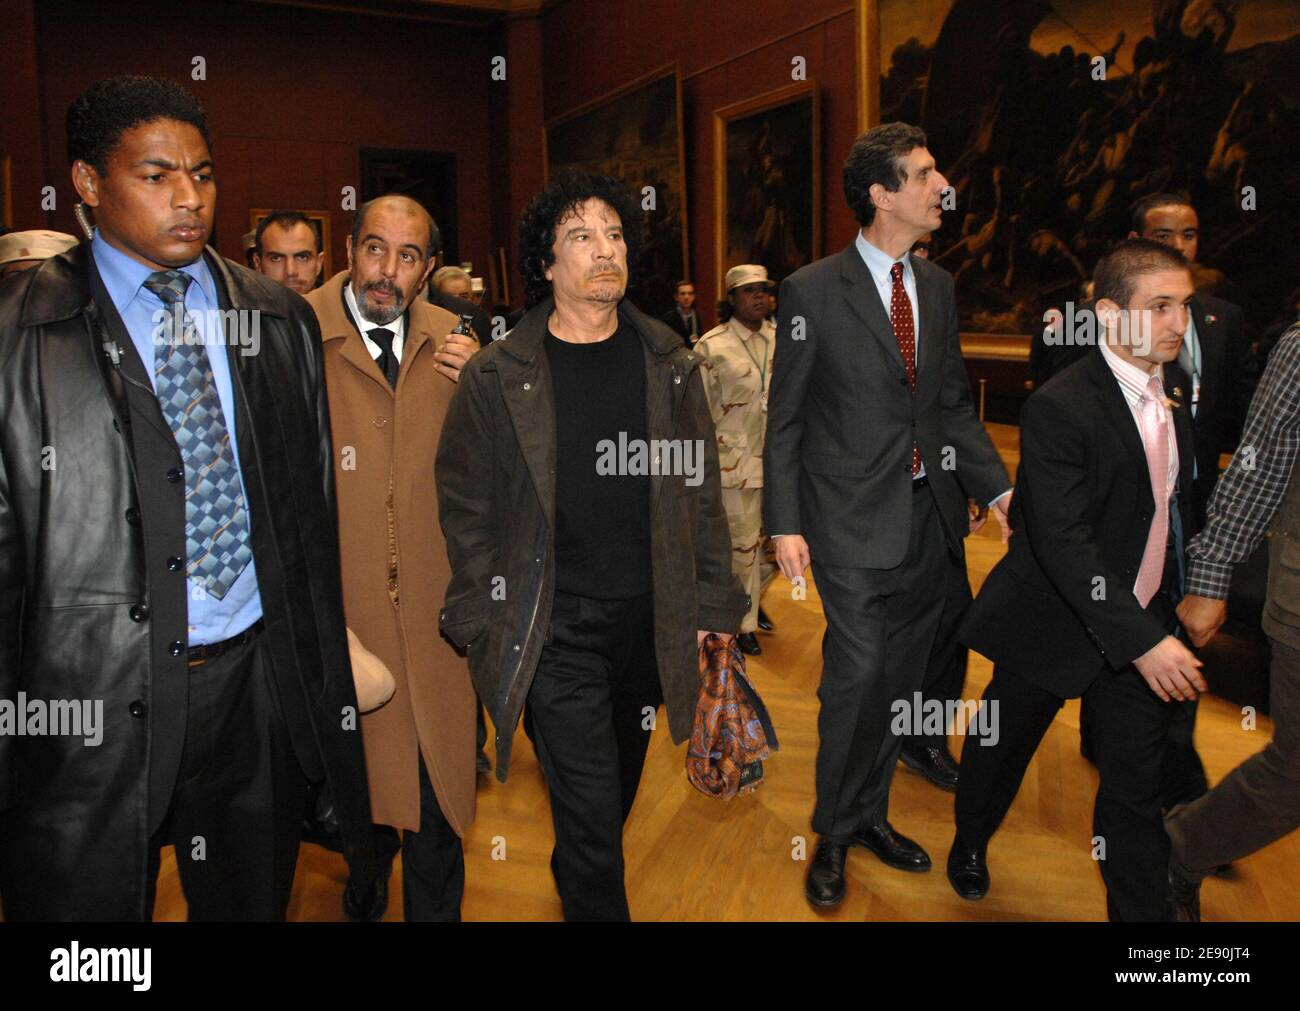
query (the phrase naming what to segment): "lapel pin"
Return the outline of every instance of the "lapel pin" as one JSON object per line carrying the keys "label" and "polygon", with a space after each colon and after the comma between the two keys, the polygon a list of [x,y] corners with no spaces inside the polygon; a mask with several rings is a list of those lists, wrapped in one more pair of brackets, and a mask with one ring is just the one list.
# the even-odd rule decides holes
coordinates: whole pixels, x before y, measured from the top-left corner
{"label": "lapel pin", "polygon": [[1217,316],[1210,314],[1206,314],[1204,318],[1204,323],[1213,323],[1217,322]]}

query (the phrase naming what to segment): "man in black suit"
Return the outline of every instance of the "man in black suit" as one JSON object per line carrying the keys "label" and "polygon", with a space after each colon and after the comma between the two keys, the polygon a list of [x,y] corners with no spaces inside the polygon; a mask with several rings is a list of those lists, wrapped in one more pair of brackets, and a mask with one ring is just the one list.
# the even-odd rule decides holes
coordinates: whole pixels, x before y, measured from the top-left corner
{"label": "man in black suit", "polygon": [[916,239],[940,226],[942,193],[947,186],[918,128],[896,122],[869,130],[855,141],[844,168],[845,195],[863,229],[845,250],[798,270],[782,283],[764,462],[766,528],[775,534],[777,560],[788,579],[800,580],[811,562],[829,624],[823,644],[814,830],[821,836],[807,875],[806,896],[814,906],[835,906],[845,895],[844,864],[849,844],[864,845],[892,868],[927,871],[931,860],[920,846],[893,830],[887,819],[888,791],[902,739],[890,731],[892,702],[911,704],[924,679],[926,659],[942,624],[956,620],[943,606],[951,569],[963,565],[962,535],[968,530],[967,495],[991,506],[1002,523],[1011,489],[1001,462],[974,410],[959,344],[953,282],[949,273],[908,253]]}
{"label": "man in black suit", "polygon": [[0,294],[0,689],[0,700],[80,698],[103,709],[96,742],[73,736],[0,736],[0,897],[9,920],[147,920],[152,914],[161,847],[171,843],[191,920],[281,920],[289,902],[309,781],[329,780],[350,868],[364,881],[373,876],[370,805],[343,619],[330,430],[319,329],[300,295],[207,249],[217,191],[203,110],[183,88],[154,78],[122,77],[94,84],[74,102],[66,117],[73,186],[97,221],[93,239],[6,284]]}
{"label": "man in black suit", "polygon": [[688,348],[692,348],[701,335],[702,331],[695,308],[696,295],[693,283],[688,279],[678,281],[674,290],[675,307],[659,318],[680,335]]}
{"label": "man in black suit", "polygon": [[1008,555],[993,569],[961,625],[962,640],[995,662],[980,724],[995,733],[967,736],[956,803],[956,834],[948,862],[949,879],[962,898],[978,899],[988,892],[987,845],[1013,800],[1029,762],[1065,698],[1082,697],[1100,775],[1091,845],[1107,887],[1110,919],[1159,921],[1171,917],[1166,897],[1167,842],[1162,823],[1162,760],[1176,711],[1205,689],[1199,662],[1182,640],[1176,612],[1183,585],[1183,535],[1192,521],[1191,436],[1188,381],[1176,364],[1193,290],[1187,262],[1178,252],[1148,239],[1128,239],[1102,260],[1094,276],[1098,314],[1106,332],[1102,345],[1034,394],[1021,412],[1021,455]]}
{"label": "man in black suit", "polygon": [[[1195,460],[1193,478],[1195,531],[1204,525],[1206,507],[1219,475],[1220,456],[1235,450],[1260,372],[1246,335],[1242,310],[1234,304],[1199,291],[1192,297],[1187,331],[1178,358],[1180,369],[1190,377]],[[1197,213],[1186,197],[1173,194],[1157,194],[1141,200],[1134,208],[1131,236],[1152,239],[1178,250],[1195,268],[1199,243],[1199,223]]]}

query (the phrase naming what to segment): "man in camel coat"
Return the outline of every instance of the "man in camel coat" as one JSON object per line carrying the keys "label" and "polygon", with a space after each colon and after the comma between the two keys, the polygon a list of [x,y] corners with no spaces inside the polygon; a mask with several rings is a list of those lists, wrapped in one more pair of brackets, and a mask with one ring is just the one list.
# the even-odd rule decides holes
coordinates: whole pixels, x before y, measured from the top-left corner
{"label": "man in camel coat", "polygon": [[380,873],[373,882],[351,880],[344,898],[344,913],[356,920],[381,919],[387,904],[387,884],[393,858],[401,851],[406,920],[458,920],[464,884],[462,836],[475,815],[476,702],[467,664],[438,633],[438,616],[450,572],[437,510],[433,459],[460,367],[478,347],[474,337],[451,335],[456,316],[417,297],[434,264],[436,230],[423,206],[403,196],[379,197],[359,209],[348,245],[349,272],[340,273],[307,297],[320,323],[335,452],[344,606],[349,629],[392,673],[396,688],[390,700],[361,718]]}

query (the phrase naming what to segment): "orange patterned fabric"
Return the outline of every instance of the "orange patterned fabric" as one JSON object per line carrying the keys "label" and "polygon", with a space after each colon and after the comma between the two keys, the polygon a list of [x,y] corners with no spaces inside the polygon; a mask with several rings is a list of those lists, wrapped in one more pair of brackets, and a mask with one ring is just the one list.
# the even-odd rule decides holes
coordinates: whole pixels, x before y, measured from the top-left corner
{"label": "orange patterned fabric", "polygon": [[764,705],[745,674],[743,655],[733,639],[728,642],[710,633],[699,650],[700,691],[686,761],[688,780],[702,793],[725,800],[761,785],[763,774],[762,761],[780,747]]}

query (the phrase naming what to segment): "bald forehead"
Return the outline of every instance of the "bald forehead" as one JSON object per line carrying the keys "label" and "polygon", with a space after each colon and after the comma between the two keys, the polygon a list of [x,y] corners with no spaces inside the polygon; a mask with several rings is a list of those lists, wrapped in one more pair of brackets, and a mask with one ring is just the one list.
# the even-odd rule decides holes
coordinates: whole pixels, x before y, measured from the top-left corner
{"label": "bald forehead", "polygon": [[358,230],[360,239],[364,240],[368,236],[375,236],[390,241],[398,241],[419,246],[422,254],[427,250],[432,234],[433,223],[431,217],[422,205],[408,197],[395,195],[376,198],[365,206],[361,223]]}

